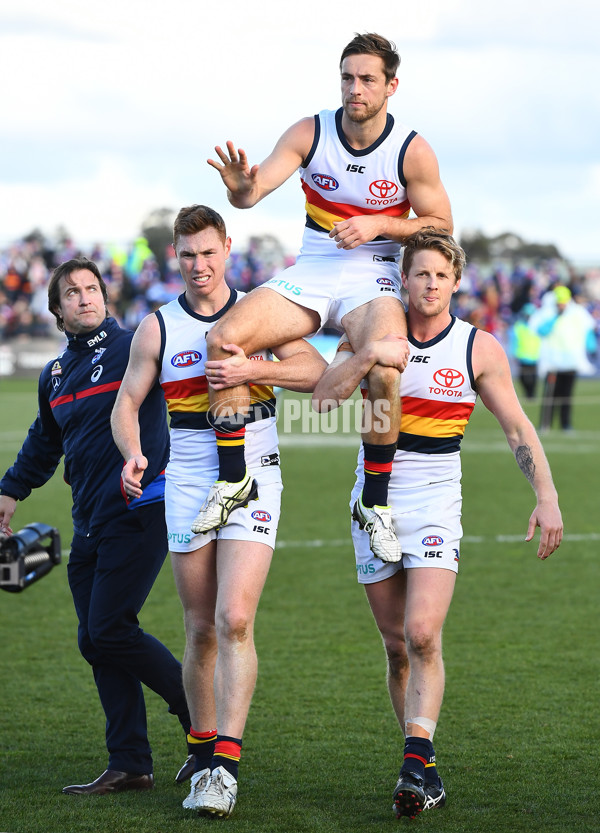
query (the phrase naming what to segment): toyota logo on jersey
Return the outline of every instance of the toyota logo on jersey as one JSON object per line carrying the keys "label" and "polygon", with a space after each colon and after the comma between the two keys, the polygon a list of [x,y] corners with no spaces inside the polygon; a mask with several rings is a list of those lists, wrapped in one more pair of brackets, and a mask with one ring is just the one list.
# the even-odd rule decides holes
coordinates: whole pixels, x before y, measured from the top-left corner
{"label": "toyota logo on jersey", "polygon": [[433,377],[435,382],[440,385],[447,388],[459,388],[465,381],[463,374],[458,370],[449,368],[444,368],[435,372]]}
{"label": "toyota logo on jersey", "polygon": [[371,183],[369,187],[370,193],[375,197],[382,199],[388,199],[395,196],[398,191],[398,186],[393,182],[381,179],[383,180],[377,180]]}

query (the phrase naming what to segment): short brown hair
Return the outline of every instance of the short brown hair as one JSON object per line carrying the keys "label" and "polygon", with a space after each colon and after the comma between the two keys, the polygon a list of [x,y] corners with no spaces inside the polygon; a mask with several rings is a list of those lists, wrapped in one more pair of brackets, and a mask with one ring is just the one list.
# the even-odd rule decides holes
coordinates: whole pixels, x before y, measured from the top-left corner
{"label": "short brown hair", "polygon": [[65,329],[63,319],[58,315],[57,310],[60,306],[60,280],[64,278],[68,279],[70,275],[74,272],[82,270],[88,270],[97,278],[106,307],[108,300],[108,295],[107,288],[99,269],[95,262],[94,262],[82,256],[64,262],[55,268],[52,274],[48,287],[48,309],[55,316],[57,329],[63,333]]}
{"label": "short brown hair", "polygon": [[181,208],[174,222],[173,235],[173,244],[176,248],[180,236],[195,234],[209,227],[214,228],[224,244],[227,237],[225,222],[219,213],[209,207],[204,205],[195,204],[191,206]]}
{"label": "short brown hair", "polygon": [[459,246],[448,231],[437,229],[431,226],[426,226],[407,238],[404,243],[402,270],[404,274],[408,275],[415,255],[420,250],[436,250],[445,256],[450,262],[455,275],[455,282],[459,281],[466,263],[465,251]]}
{"label": "short brown hair", "polygon": [[351,55],[360,55],[365,54],[378,56],[382,59],[384,66],[384,71],[387,83],[391,81],[395,78],[400,62],[400,57],[397,51],[394,43],[375,33],[360,34],[356,33],[354,38],[351,42],[347,44],[342,53],[340,61],[340,69],[345,58]]}

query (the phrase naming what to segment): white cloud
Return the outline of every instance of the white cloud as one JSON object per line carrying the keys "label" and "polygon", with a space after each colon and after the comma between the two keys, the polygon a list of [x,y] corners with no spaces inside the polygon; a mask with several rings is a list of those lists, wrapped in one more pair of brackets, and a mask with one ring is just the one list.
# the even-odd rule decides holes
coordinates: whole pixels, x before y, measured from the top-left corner
{"label": "white cloud", "polygon": [[[52,235],[60,224],[64,224],[75,240],[89,243],[100,240],[108,242],[128,242],[139,230],[142,221],[148,212],[148,206],[159,207],[176,203],[176,197],[168,182],[158,180],[148,183],[141,183],[132,178],[126,166],[111,158],[99,160],[98,167],[90,177],[65,181],[58,189],[52,184],[42,183],[10,184],[3,187],[4,225],[14,229],[13,237],[29,232],[34,228],[40,228],[45,234]],[[21,221],[26,218],[26,226],[20,226],[18,231],[8,215],[9,211]],[[100,227],[103,235],[97,234]]]}
{"label": "white cloud", "polygon": [[366,4],[357,0],[306,1],[298,11],[267,0],[258,6],[237,0],[220,7],[180,0],[106,0],[100,5],[76,0],[22,0],[14,10],[0,12],[0,93],[4,118],[0,121],[3,166],[0,170],[0,243],[25,233],[35,225],[51,229],[61,223],[86,239],[126,239],[137,233],[141,219],[153,208],[207,201],[223,212],[237,238],[260,231],[260,223],[281,231],[286,246],[297,247],[304,209],[297,182],[291,182],[252,211],[236,212],[227,203],[218,175],[205,164],[215,145],[230,138],[246,149],[253,163],[265,157],[282,131],[297,118],[339,103],[338,54],[355,31],[378,30],[395,40],[402,56],[399,91],[391,102],[391,112],[424,135],[437,152],[458,227],[508,230],[554,242],[575,258],[580,250],[600,256],[596,230],[599,202],[592,173],[600,164],[600,59],[595,38],[600,25],[600,8],[583,0],[505,0],[501,7],[470,0],[430,0],[426,3]]}

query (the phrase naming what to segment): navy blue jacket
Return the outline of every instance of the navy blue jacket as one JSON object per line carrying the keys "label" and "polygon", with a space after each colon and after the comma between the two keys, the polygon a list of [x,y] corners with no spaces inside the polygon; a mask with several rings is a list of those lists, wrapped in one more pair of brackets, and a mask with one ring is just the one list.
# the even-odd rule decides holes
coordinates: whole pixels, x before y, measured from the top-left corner
{"label": "navy blue jacket", "polygon": [[128,361],[133,332],[122,329],[112,318],[108,318],[92,333],[75,335],[67,334],[68,344],[63,353],[46,365],[40,376],[38,390],[39,411],[15,462],[0,482],[0,491],[19,500],[27,498],[33,488],[41,486],[50,479],[64,454],[64,478],[72,488],[74,529],[77,534],[88,535],[109,520],[142,504],[164,500],[164,470],[168,461],[169,445],[166,408],[161,388],[157,383],[141,407],[139,417],[143,452],[149,462],[142,481],[143,496],[128,503],[122,491],[120,476],[124,461],[112,438],[110,416]]}

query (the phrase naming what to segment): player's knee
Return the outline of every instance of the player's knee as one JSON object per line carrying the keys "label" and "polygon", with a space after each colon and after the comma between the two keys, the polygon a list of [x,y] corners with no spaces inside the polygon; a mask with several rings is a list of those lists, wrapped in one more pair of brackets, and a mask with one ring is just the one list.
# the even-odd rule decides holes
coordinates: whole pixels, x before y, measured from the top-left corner
{"label": "player's knee", "polygon": [[229,351],[223,350],[223,345],[228,344],[235,344],[243,348],[245,346],[240,342],[241,336],[227,320],[226,316],[212,327],[206,336],[207,352],[209,360],[219,360],[230,355]]}
{"label": "player's knee", "polygon": [[407,667],[409,662],[403,626],[394,625],[389,628],[384,626],[379,628],[390,671],[395,676],[401,672],[403,668]]}
{"label": "player's knee", "polygon": [[222,352],[222,344],[226,343],[223,338],[218,328],[218,321],[206,335],[207,356],[211,360],[219,359]]}
{"label": "player's knee", "polygon": [[380,398],[389,400],[394,398],[398,395],[401,375],[397,368],[377,364],[372,367],[367,376],[367,382],[369,394],[369,399]]}
{"label": "player's knee", "polygon": [[441,642],[440,635],[429,630],[430,629],[417,627],[413,629],[408,629],[407,638],[407,644],[408,654],[417,657],[423,662],[436,657],[441,654]]}
{"label": "player's knee", "polygon": [[188,611],[184,618],[186,638],[186,642],[188,649],[192,651],[196,657],[201,657],[217,650],[216,632],[214,623],[200,616]]}
{"label": "player's knee", "polygon": [[396,679],[402,679],[407,672],[409,667],[409,661],[406,643],[403,638],[395,638],[393,639],[384,640],[388,666],[390,676]]}
{"label": "player's knee", "polygon": [[218,638],[219,643],[225,642],[234,643],[243,643],[248,641],[252,635],[252,628],[251,623],[247,616],[241,611],[229,610],[231,611],[225,611],[218,617],[216,625]]}

